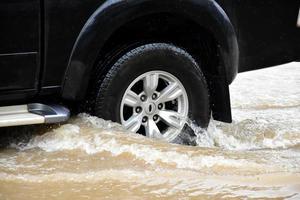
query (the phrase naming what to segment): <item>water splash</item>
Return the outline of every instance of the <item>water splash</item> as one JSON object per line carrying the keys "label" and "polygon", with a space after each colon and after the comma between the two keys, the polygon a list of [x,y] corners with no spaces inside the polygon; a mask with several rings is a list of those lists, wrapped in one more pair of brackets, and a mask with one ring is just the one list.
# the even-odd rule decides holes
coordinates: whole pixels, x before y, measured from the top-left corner
{"label": "water splash", "polygon": [[[193,123],[190,126],[196,134],[196,141],[198,146],[212,148],[219,148],[231,150],[248,150],[271,149],[285,149],[295,147],[300,144],[300,131],[297,127],[286,124],[283,125],[277,122],[273,124],[269,121],[264,119],[246,119],[239,121],[233,121],[233,123],[229,125],[229,124],[222,123],[212,120],[211,121],[208,128],[205,130],[198,126]],[[298,119],[294,119],[294,123],[298,121]]]}

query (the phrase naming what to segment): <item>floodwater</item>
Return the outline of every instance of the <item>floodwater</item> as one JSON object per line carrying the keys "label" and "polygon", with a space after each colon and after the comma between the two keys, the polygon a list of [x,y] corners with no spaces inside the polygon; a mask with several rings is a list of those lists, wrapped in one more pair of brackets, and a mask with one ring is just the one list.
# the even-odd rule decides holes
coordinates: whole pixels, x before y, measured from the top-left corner
{"label": "floodwater", "polygon": [[84,114],[75,117],[66,124],[54,127],[23,128],[17,137],[7,139],[9,144],[0,149],[0,199],[70,199],[74,200],[81,199],[192,199],[300,199],[300,63],[292,63],[286,65],[240,74],[231,87],[231,91],[234,123],[229,125],[212,120],[206,133],[194,126],[198,134],[196,147],[175,145],[148,139],[125,131],[118,125]]}

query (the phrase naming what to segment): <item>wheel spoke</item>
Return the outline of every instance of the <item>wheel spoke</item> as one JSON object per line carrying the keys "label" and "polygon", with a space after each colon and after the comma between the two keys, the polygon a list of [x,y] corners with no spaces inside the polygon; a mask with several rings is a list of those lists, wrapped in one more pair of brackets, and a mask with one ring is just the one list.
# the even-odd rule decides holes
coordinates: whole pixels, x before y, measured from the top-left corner
{"label": "wheel spoke", "polygon": [[149,119],[149,122],[148,120],[146,127],[145,125],[146,132],[146,136],[152,138],[162,138],[162,135],[160,131],[155,122],[151,119]]}
{"label": "wheel spoke", "polygon": [[126,93],[126,95],[124,99],[124,104],[129,106],[131,107],[135,107],[139,105],[140,103],[140,99],[138,95],[134,92],[130,90]]}
{"label": "wheel spoke", "polygon": [[145,92],[147,96],[151,96],[155,91],[156,90],[158,85],[159,75],[155,73],[156,74],[150,74],[145,77],[143,83],[144,81],[144,92]]}
{"label": "wheel spoke", "polygon": [[139,129],[142,123],[142,115],[140,114],[136,114],[132,116],[123,124],[126,129],[132,132],[136,133]]}
{"label": "wheel spoke", "polygon": [[181,126],[181,120],[183,120],[181,116],[176,112],[174,111],[169,111],[163,110],[159,112],[159,115],[164,122],[168,125],[175,128],[179,129]]}
{"label": "wheel spoke", "polygon": [[182,91],[177,83],[174,82],[169,85],[164,89],[163,90],[160,95],[157,101],[160,103],[171,101],[177,98],[181,95],[183,94]]}

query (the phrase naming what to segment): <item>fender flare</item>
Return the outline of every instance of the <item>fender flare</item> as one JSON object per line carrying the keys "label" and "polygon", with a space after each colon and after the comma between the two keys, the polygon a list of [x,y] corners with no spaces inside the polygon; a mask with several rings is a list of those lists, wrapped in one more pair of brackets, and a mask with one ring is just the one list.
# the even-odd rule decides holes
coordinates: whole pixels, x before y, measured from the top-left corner
{"label": "fender flare", "polygon": [[226,81],[228,86],[234,79],[238,71],[238,61],[239,53],[237,39],[234,29],[228,17],[224,11],[215,1],[209,0],[166,0],[162,1],[148,0],[108,0],[98,8],[90,17],[82,29],[73,47],[63,82],[62,93],[62,98],[70,100],[83,100],[88,86],[90,75],[96,61],[99,52],[111,35],[124,24],[138,18],[151,14],[165,12],[178,14],[186,17],[194,21],[211,32],[218,43],[224,67]]}

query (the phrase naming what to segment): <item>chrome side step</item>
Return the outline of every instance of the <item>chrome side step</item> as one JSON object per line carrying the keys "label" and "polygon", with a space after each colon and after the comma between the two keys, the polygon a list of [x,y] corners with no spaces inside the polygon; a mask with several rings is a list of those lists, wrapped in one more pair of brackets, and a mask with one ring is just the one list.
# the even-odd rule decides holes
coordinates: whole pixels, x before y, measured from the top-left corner
{"label": "chrome side step", "polygon": [[297,27],[300,28],[300,7],[299,10],[297,22]]}
{"label": "chrome side step", "polygon": [[0,127],[16,126],[23,125],[39,124],[48,123],[56,123],[63,122],[68,120],[70,116],[70,111],[66,108],[62,106],[58,105],[48,105],[37,103],[31,103],[33,104],[22,105],[10,106],[0,107]]}

